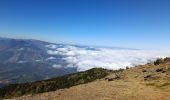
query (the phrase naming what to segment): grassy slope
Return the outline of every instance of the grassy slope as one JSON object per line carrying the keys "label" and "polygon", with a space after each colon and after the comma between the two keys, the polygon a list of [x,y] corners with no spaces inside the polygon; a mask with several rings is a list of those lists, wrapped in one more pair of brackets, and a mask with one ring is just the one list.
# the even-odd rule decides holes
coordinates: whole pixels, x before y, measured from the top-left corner
{"label": "grassy slope", "polygon": [[[138,66],[133,68],[128,69],[124,71],[119,74],[120,78],[119,80],[108,81],[104,79],[94,81],[89,83],[76,86],[74,86],[68,89],[64,89],[56,91],[43,93],[41,94],[33,95],[29,95],[18,98],[14,98],[17,100],[18,99],[23,100],[21,99],[28,100],[32,99],[37,100],[37,99],[54,100],[103,100],[170,100],[170,59],[164,59],[166,60],[162,60],[157,63],[153,64],[147,64],[142,66]],[[113,73],[108,76],[112,76]]]}
{"label": "grassy slope", "polygon": [[110,72],[111,71],[100,68],[95,68],[84,72],[74,73],[76,74],[71,74],[60,77],[55,78],[47,80],[34,82],[32,83],[18,84],[14,84],[0,89],[0,97],[3,98],[8,98],[17,96],[21,96],[27,94],[34,94],[46,92],[58,90],[59,89],[68,88],[72,86],[73,86],[90,82],[95,80],[98,79],[102,78],[108,75]]}

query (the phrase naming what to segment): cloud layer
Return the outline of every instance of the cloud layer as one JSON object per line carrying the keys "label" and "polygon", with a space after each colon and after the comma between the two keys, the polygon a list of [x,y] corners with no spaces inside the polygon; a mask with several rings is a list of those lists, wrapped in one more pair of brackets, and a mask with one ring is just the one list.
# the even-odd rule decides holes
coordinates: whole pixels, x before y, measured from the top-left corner
{"label": "cloud layer", "polygon": [[168,57],[170,56],[170,52],[156,51],[139,50],[121,49],[100,48],[90,48],[90,49],[86,47],[68,46],[59,47],[52,45],[54,46],[48,46],[52,48],[47,51],[47,53],[50,55],[62,55],[62,59],[67,62],[67,65],[64,67],[77,67],[78,71],[82,71],[90,69],[96,67],[100,67],[109,69],[113,69],[126,68],[126,66],[132,67],[136,65],[145,64],[149,62],[151,62],[161,57],[161,58]]}

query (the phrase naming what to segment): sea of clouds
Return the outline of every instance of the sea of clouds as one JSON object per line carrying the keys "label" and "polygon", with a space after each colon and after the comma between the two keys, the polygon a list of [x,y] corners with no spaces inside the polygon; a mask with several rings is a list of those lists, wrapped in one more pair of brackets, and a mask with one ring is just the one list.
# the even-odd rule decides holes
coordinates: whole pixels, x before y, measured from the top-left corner
{"label": "sea of clouds", "polygon": [[[47,53],[52,56],[58,55],[62,55],[62,59],[68,63],[65,67],[77,67],[78,71],[82,71],[87,70],[93,68],[100,67],[108,69],[118,69],[122,68],[131,67],[138,65],[144,64],[152,62],[158,58],[170,57],[170,51],[143,50],[126,49],[110,48],[103,48],[85,47],[81,47],[68,45],[64,46],[58,46],[53,44],[45,46],[48,48]],[[55,67],[58,67],[56,64]]]}

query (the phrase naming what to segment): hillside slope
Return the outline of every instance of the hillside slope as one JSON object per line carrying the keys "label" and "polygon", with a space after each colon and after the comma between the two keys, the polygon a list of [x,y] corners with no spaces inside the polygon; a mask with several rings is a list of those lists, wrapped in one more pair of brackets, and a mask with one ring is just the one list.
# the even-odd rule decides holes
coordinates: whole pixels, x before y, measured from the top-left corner
{"label": "hillside slope", "polygon": [[10,85],[6,87],[0,88],[0,98],[9,98],[17,96],[20,96],[28,94],[34,94],[46,92],[53,91],[60,89],[69,88],[69,87],[77,85],[86,83],[91,82],[97,79],[103,78],[108,75],[111,71],[105,69],[99,68],[96,68],[86,71],[73,74],[69,74],[64,76],[59,77],[47,80],[39,81],[31,83],[17,84]]}
{"label": "hillside slope", "polygon": [[115,72],[111,74],[105,78],[89,83],[71,87],[72,88],[63,89],[51,92],[48,92],[35,95],[28,95],[17,98],[13,98],[13,100],[170,100],[170,59],[168,58],[167,58],[163,60],[158,60],[153,64],[148,64],[139,66],[132,68],[128,68],[116,75],[119,77],[115,78]]}

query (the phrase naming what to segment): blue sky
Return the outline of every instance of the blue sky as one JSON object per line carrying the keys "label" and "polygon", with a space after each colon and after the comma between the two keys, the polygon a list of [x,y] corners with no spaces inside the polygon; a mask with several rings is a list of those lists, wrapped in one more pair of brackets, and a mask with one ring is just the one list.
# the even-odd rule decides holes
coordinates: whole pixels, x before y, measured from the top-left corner
{"label": "blue sky", "polygon": [[58,43],[68,43],[75,44],[92,45],[116,47],[141,48],[148,49],[163,49],[165,50],[170,49],[169,45],[170,41],[169,36],[170,38],[170,0],[0,0],[0,37],[25,38],[38,39]]}

